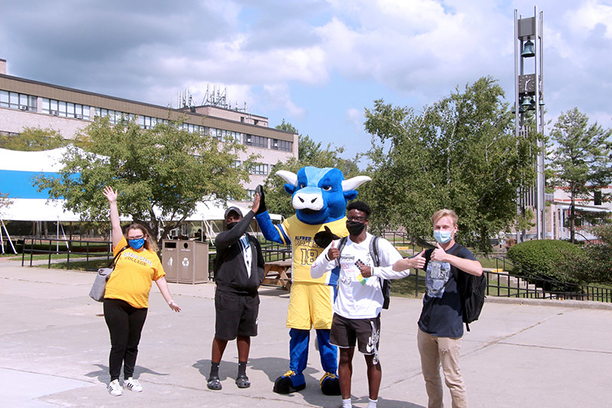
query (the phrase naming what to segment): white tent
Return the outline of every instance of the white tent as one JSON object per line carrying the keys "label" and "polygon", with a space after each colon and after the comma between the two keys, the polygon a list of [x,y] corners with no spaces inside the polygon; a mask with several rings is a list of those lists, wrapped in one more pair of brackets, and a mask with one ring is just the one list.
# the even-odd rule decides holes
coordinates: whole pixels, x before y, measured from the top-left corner
{"label": "white tent", "polygon": [[24,171],[37,172],[57,172],[64,166],[59,162],[65,155],[67,148],[62,147],[56,149],[44,151],[21,151],[9,150],[0,148],[0,170]]}
{"label": "white tent", "polygon": [[[66,153],[67,147],[44,151],[15,151],[0,148],[0,192],[9,194],[9,199],[13,202],[8,206],[0,209],[0,220],[24,221],[75,222],[80,220],[79,215],[63,208],[64,200],[50,200],[46,191],[39,192],[32,185],[31,177],[42,174],[49,176],[58,173],[62,166],[60,161]],[[197,208],[186,221],[208,223],[217,220],[223,220],[225,210],[229,205],[234,205],[240,208],[244,215],[250,210],[242,205],[227,204],[219,200],[210,200],[198,203]],[[280,215],[270,215],[275,220],[282,220]],[[209,232],[210,236],[215,235],[211,228]],[[123,220],[130,221],[130,217],[124,217]]]}
{"label": "white tent", "polygon": [[11,199],[12,204],[7,207],[0,209],[0,218],[4,220],[21,221],[47,221],[52,222],[59,221],[63,222],[80,221],[79,215],[63,209],[63,200],[31,199]]}

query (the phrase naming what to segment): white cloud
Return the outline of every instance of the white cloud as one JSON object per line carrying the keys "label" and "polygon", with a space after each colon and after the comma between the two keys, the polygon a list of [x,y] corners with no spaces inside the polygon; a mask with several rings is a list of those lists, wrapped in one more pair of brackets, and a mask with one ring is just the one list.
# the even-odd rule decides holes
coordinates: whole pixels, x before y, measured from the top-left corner
{"label": "white cloud", "polygon": [[[0,58],[8,61],[9,74],[162,105],[176,101],[176,95],[188,87],[199,104],[209,84],[227,87],[231,104],[247,102],[250,110],[267,116],[269,110],[281,117],[306,119],[299,130],[304,134],[319,135],[332,128],[335,135],[352,134],[357,124],[362,132],[363,116],[355,101],[374,100],[385,94],[386,102],[397,105],[419,101],[418,109],[483,76],[494,76],[507,91],[506,99],[513,100],[514,73],[514,10],[524,17],[533,16],[533,0],[314,0],[307,2],[292,0],[211,0],[171,3],[160,0],[85,2],[74,8],[74,0],[32,0],[27,10],[18,0],[4,0],[0,21]],[[576,106],[608,127],[612,122],[612,78],[608,72],[612,62],[612,7],[609,0],[540,0],[538,10],[544,11],[544,85],[547,116],[553,117]],[[334,110],[320,107],[333,98]],[[336,121],[349,128],[343,134]],[[340,78],[344,88],[332,82]]]}
{"label": "white cloud", "polygon": [[284,109],[289,117],[294,117],[298,118],[302,117],[306,114],[306,110],[303,108],[298,106],[291,100],[290,89],[286,84],[276,84],[274,85],[265,85],[264,88],[266,103],[271,109],[276,109],[280,108]]}
{"label": "white cloud", "polygon": [[346,109],[346,115],[345,115],[347,123],[354,128],[355,131],[359,132],[363,132],[365,119],[364,110],[355,108]]}
{"label": "white cloud", "polygon": [[606,38],[611,39],[612,37],[612,5],[608,4],[601,4],[601,2],[593,0],[587,0],[584,5],[573,13],[567,13],[566,16],[568,23],[568,25],[574,35],[578,35],[584,37],[584,34],[594,30],[599,25],[603,26]]}

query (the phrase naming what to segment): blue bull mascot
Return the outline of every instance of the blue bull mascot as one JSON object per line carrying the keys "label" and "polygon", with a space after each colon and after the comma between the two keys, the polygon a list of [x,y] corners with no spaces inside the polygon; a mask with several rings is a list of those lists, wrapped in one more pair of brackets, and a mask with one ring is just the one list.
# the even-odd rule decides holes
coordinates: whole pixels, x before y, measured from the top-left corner
{"label": "blue bull mascot", "polygon": [[287,326],[290,330],[290,362],[289,371],[275,380],[274,393],[287,394],[303,390],[307,386],[303,372],[307,365],[310,334],[312,328],[316,329],[318,345],[322,367],[325,372],[320,382],[322,392],[327,395],[340,395],[339,380],[337,376],[337,348],[329,342],[332,317],[332,301],[337,275],[326,274],[318,279],[312,279],[310,272],[311,265],[327,245],[334,239],[348,235],[345,216],[347,202],[356,198],[357,194],[356,188],[371,179],[366,176],[358,176],[345,181],[340,169],[330,168],[302,167],[297,174],[286,171],[280,171],[276,173],[287,182],[284,187],[287,192],[292,195],[292,204],[297,213],[278,225],[273,224],[266,209],[263,191],[260,191],[261,203],[256,219],[266,239],[275,242],[286,245],[292,244],[292,283],[287,318]]}

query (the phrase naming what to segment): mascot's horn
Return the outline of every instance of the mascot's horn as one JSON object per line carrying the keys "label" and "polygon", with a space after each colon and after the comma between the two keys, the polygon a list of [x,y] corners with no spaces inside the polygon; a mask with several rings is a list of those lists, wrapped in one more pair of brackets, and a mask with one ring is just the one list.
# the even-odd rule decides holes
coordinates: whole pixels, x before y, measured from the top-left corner
{"label": "mascot's horn", "polygon": [[[357,176],[350,179],[342,181],[342,186],[344,192],[356,189],[356,188],[366,182],[371,181],[371,178],[367,176]],[[279,170],[276,174],[285,180],[289,184],[297,187],[297,175],[289,171]]]}
{"label": "mascot's horn", "polygon": [[297,176],[296,174],[289,171],[281,170],[275,173],[282,178],[289,184],[294,186],[297,187]]}
{"label": "mascot's horn", "polygon": [[342,181],[342,184],[343,192],[354,190],[361,185],[366,182],[371,181],[371,178],[367,176],[357,176],[350,179]]}

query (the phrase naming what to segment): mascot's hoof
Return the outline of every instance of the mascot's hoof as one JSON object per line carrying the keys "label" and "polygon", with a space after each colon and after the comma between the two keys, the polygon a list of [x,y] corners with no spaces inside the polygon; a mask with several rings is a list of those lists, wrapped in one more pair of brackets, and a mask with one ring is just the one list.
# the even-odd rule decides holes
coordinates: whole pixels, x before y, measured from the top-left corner
{"label": "mascot's hoof", "polygon": [[329,396],[341,395],[341,392],[339,379],[336,375],[329,373],[325,373],[320,382],[321,390],[324,395],[331,395]]}
{"label": "mascot's hoof", "polygon": [[281,376],[276,379],[274,384],[273,391],[279,394],[289,394],[295,392],[301,391],[306,387],[305,383],[297,386],[294,386],[290,377],[286,376]]}

